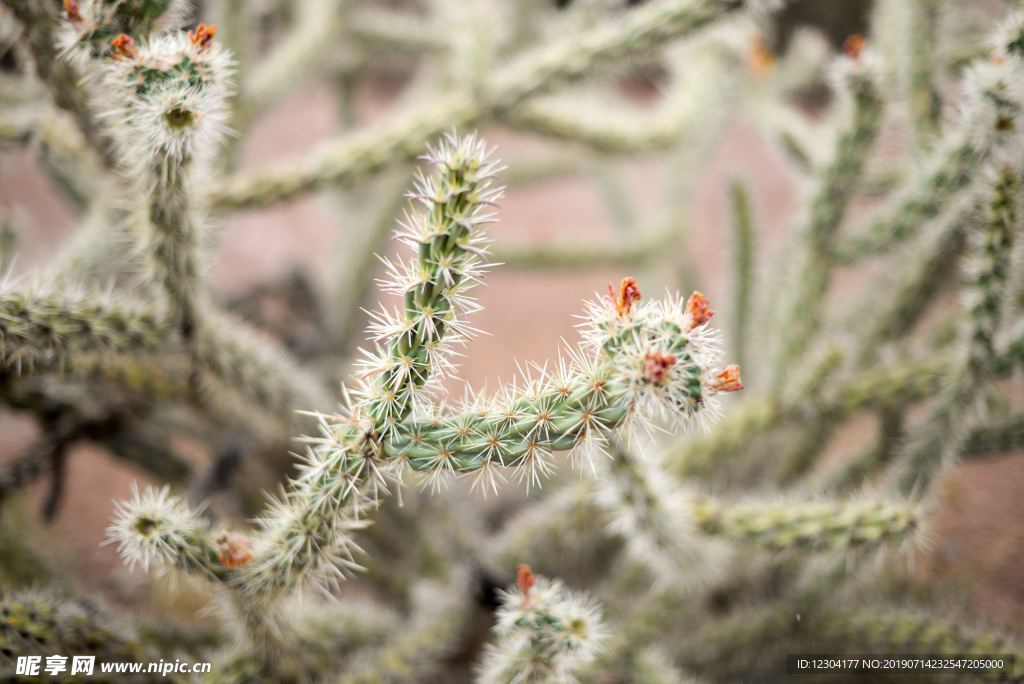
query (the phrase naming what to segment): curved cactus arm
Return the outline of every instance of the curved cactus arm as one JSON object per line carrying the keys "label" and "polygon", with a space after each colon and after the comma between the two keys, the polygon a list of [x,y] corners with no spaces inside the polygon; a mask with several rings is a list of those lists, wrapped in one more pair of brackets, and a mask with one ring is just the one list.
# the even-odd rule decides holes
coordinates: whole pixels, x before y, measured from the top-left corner
{"label": "curved cactus arm", "polygon": [[392,291],[402,297],[402,309],[378,315],[371,331],[379,346],[362,365],[360,379],[341,416],[322,416],[321,436],[311,439],[311,448],[291,491],[261,519],[264,530],[254,545],[254,560],[233,579],[251,595],[273,595],[316,579],[333,568],[351,566],[351,526],[386,487],[385,476],[416,472],[434,476],[475,473],[492,488],[504,468],[511,468],[526,482],[536,484],[551,470],[551,452],[570,450],[586,461],[602,451],[609,431],[659,413],[698,420],[713,412],[716,393],[741,389],[738,367],[715,368],[714,336],[705,325],[712,314],[702,296],[637,305],[640,293],[633,278],[624,279],[617,290],[589,305],[583,345],[569,353],[553,373],[541,372],[491,399],[477,401],[458,413],[445,415],[432,408],[427,390],[432,380],[446,371],[449,346],[474,332],[461,317],[476,306],[464,293],[480,276],[486,255],[481,228],[491,218],[485,211],[495,194],[484,149],[471,138],[464,141],[450,140],[429,157],[436,170],[432,179],[422,179],[412,197],[423,205],[421,213],[407,216],[398,238],[414,249],[415,257],[406,265],[390,265]]}

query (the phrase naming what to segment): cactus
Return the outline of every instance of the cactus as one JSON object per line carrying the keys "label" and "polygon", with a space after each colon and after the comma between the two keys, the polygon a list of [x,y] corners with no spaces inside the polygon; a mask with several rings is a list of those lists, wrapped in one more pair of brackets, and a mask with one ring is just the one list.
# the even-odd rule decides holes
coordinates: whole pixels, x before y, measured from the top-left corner
{"label": "cactus", "polygon": [[[423,474],[436,483],[445,474],[474,474],[482,488],[496,490],[503,469],[511,469],[527,486],[538,485],[553,470],[552,452],[569,450],[592,468],[616,427],[640,427],[661,416],[698,420],[715,409],[716,394],[742,389],[738,366],[716,367],[712,333],[706,325],[712,314],[702,294],[640,304],[641,294],[635,279],[627,278],[588,306],[582,346],[569,350],[554,373],[537,372],[493,398],[476,398],[454,414],[439,413],[433,400],[436,382],[451,372],[450,349],[475,334],[464,318],[478,306],[466,293],[479,282],[488,264],[484,227],[494,219],[488,210],[502,191],[494,185],[495,166],[480,140],[450,135],[424,158],[433,174],[419,177],[396,239],[414,252],[406,264],[386,261],[387,289],[401,298],[401,309],[375,311],[369,330],[376,349],[365,352],[341,416],[319,416],[321,435],[313,439],[303,467],[290,488],[260,519],[258,535],[213,531],[175,495],[150,489],[121,504],[109,534],[127,562],[204,576],[232,591],[245,623],[263,623],[262,610],[272,610],[276,600],[310,584],[329,584],[357,566],[351,532],[362,527],[365,512],[376,507],[379,497],[408,473]],[[251,626],[263,646],[272,630],[263,624]]]}
{"label": "cactus", "polygon": [[[975,478],[945,480],[963,459],[985,472],[1024,444],[1018,397],[1024,354],[1020,152],[1024,149],[1024,12],[968,3],[877,0],[865,34],[839,42],[795,21],[778,0],[491,0],[388,3],[317,0],[294,4],[166,0],[0,0],[0,156],[47,180],[82,224],[53,258],[41,257],[38,207],[15,191],[0,217],[0,402],[39,425],[39,435],[2,430],[0,655],[4,678],[23,656],[96,654],[102,662],[210,661],[210,682],[667,682],[777,680],[788,654],[832,648],[841,653],[1020,654],[1020,623],[994,629],[981,614],[948,619],[949,605],[973,604],[981,590],[953,583],[942,564],[961,540],[946,525],[949,501]],[[578,337],[553,358],[535,355],[495,388],[458,391],[460,358],[489,371],[513,357],[518,339],[479,341],[477,289],[499,265],[498,282],[531,283],[522,333],[542,341],[557,292],[590,278],[599,291],[579,308]],[[340,228],[328,283],[301,264],[291,276],[227,295],[217,258],[250,238],[253,215],[279,220],[278,205],[318,195],[313,215]],[[563,184],[593,193],[613,230],[533,241],[547,226],[494,230],[506,192],[512,213]],[[70,522],[84,498],[81,473],[109,456],[143,480],[113,506],[105,552],[121,556],[124,572],[96,563]],[[268,119],[296,128],[307,105],[334,112],[333,130],[316,145],[262,163]],[[778,181],[762,174],[762,152],[802,191],[781,251],[773,242]],[[132,617],[119,620],[90,600],[68,597],[68,587],[105,594]],[[707,296],[726,285],[730,303],[718,318]],[[561,223],[571,217],[560,193],[545,205]],[[742,172],[716,156],[742,143]],[[709,218],[728,250],[705,239]]]}
{"label": "cactus", "polygon": [[523,682],[576,681],[574,676],[594,658],[605,637],[599,609],[585,597],[574,594],[558,582],[535,576],[527,566],[520,565],[516,587],[502,594],[495,629],[499,639],[486,654],[477,679],[483,684],[494,682]]}

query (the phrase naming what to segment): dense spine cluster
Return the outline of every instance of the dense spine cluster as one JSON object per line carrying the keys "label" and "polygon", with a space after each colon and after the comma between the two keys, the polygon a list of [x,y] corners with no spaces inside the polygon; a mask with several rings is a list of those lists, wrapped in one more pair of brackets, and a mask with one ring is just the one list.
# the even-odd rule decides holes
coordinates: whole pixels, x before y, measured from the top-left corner
{"label": "dense spine cluster", "polygon": [[578,673],[593,660],[606,638],[605,630],[598,606],[589,598],[569,590],[560,582],[536,576],[524,564],[518,568],[517,584],[513,589],[501,593],[496,626],[497,642],[489,647],[478,675],[480,684],[551,682],[574,682]]}

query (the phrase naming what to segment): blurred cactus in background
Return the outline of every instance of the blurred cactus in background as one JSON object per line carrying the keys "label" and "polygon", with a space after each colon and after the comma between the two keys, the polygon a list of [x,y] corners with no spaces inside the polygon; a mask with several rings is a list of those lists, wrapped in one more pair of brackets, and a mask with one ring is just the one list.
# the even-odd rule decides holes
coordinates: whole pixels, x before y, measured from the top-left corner
{"label": "blurred cactus in background", "polygon": [[[4,154],[41,169],[78,216],[69,244],[33,269],[17,263],[24,208],[0,206],[0,394],[4,407],[38,422],[36,441],[0,440],[0,668],[15,681],[44,681],[14,671],[18,657],[93,654],[103,662],[211,661],[213,674],[167,680],[234,682],[601,682],[781,681],[791,653],[1005,655],[1004,681],[1024,681],[1024,624],[950,609],[955,587],[920,578],[914,567],[934,539],[950,475],[962,460],[992,460],[1024,448],[1019,376],[1024,367],[1022,193],[1024,118],[1024,14],[1010,6],[931,0],[874,0],[868,30],[835,46],[784,3],[747,0],[481,0],[245,2],[238,0],[1,0],[0,139]],[[497,388],[457,391],[461,359],[481,358],[475,289],[492,272],[598,272],[576,323],[578,334],[555,358],[527,358]],[[212,276],[235,214],[260,212],[290,231],[277,206],[316,193],[346,228],[327,278],[299,271],[229,298]],[[755,171],[720,187],[728,302],[711,307],[713,254],[690,229],[693,198],[736,119],[770,144],[801,187],[801,206],[779,248],[773,250]],[[613,236],[537,243],[522,235],[492,240],[506,193],[571,178],[593,182],[614,227]],[[336,133],[313,148],[270,163],[250,164],[245,145],[268,135],[261,122],[308,78],[335,96]],[[46,529],[69,496],[111,505],[104,546],[138,574],[112,569],[102,581],[53,564],[57,535]],[[144,482],[107,491],[68,477],[73,449],[90,441]],[[368,83],[389,82],[389,112],[367,118],[357,106]],[[660,164],[663,188],[639,188],[623,172],[637,157]],[[529,337],[560,337],[545,328],[554,291],[531,300]],[[501,358],[518,358],[521,341],[503,334],[490,342]],[[25,509],[35,483],[45,484],[40,519]]]}

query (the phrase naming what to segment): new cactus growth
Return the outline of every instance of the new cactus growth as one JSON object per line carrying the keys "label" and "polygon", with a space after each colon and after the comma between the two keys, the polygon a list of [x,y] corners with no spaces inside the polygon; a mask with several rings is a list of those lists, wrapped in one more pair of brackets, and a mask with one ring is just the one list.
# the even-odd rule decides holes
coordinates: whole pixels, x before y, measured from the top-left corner
{"label": "new cactus growth", "polygon": [[605,639],[604,628],[598,607],[587,597],[576,595],[558,582],[534,575],[528,566],[519,565],[516,585],[512,590],[502,593],[495,628],[498,640],[486,654],[477,680],[483,684],[502,682],[526,682],[577,681],[575,675],[593,660]]}

